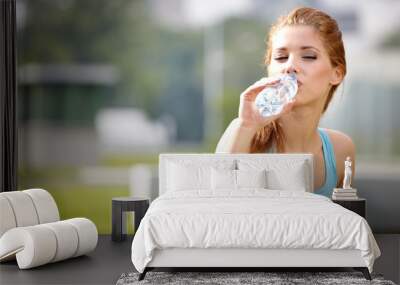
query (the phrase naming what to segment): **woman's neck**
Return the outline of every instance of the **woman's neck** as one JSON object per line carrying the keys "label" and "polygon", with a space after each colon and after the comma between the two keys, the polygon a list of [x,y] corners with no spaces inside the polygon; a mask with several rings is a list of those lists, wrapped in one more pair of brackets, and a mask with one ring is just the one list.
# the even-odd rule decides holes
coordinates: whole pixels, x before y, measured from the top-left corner
{"label": "woman's neck", "polygon": [[294,153],[298,152],[303,153],[316,153],[320,150],[322,146],[318,131],[318,126],[321,115],[321,113],[315,111],[321,109],[317,107],[308,105],[310,106],[302,106],[294,109],[289,113],[281,117],[278,121],[282,129],[284,136],[284,152],[289,153]]}

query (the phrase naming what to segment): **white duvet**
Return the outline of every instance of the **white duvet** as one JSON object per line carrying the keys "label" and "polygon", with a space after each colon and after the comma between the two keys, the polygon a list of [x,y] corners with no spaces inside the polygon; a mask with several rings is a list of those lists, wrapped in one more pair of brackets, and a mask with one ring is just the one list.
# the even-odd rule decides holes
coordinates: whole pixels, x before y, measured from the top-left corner
{"label": "white duvet", "polygon": [[175,248],[264,248],[339,249],[359,249],[367,267],[372,272],[374,260],[380,256],[380,252],[369,226],[365,219],[354,213],[334,203],[328,198],[311,193],[295,191],[283,191],[259,189],[239,190],[241,191],[211,193],[194,191],[183,191],[167,193],[154,200],[142,221],[135,235],[132,245],[132,261],[136,269],[141,273],[152,258],[154,249]]}

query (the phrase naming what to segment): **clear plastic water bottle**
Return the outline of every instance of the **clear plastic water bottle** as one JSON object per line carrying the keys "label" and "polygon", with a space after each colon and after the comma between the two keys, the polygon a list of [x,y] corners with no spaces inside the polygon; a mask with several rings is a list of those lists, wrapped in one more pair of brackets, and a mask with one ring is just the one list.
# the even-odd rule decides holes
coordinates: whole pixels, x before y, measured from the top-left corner
{"label": "clear plastic water bottle", "polygon": [[280,81],[276,84],[272,86],[269,86],[262,90],[257,96],[255,100],[256,106],[263,117],[267,117],[272,116],[278,114],[282,111],[284,105],[295,97],[298,89],[296,73],[291,73],[279,76]]}

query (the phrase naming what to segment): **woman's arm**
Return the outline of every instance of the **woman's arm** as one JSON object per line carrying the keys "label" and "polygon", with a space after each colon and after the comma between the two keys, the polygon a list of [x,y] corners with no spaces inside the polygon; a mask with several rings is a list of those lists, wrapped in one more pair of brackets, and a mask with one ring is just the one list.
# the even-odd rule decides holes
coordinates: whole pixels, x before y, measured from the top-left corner
{"label": "woman's arm", "polygon": [[257,129],[253,127],[245,126],[240,118],[235,118],[229,125],[220,139],[217,145],[216,153],[249,153],[252,139],[256,133]]}

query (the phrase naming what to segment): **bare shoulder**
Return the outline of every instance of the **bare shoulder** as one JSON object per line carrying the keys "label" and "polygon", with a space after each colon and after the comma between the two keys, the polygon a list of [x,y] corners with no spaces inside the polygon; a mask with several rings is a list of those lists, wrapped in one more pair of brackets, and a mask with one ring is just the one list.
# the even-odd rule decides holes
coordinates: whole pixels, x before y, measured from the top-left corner
{"label": "bare shoulder", "polygon": [[336,130],[323,128],[323,129],[328,135],[330,139],[334,149],[336,161],[336,165],[338,178],[338,184],[340,184],[343,178],[344,174],[344,162],[348,156],[350,157],[353,163],[352,162],[353,178],[355,173],[355,154],[356,152],[355,145],[351,137],[344,133],[340,131]]}
{"label": "bare shoulder", "polygon": [[335,151],[337,157],[342,157],[351,156],[353,160],[354,159],[355,151],[355,146],[353,141],[351,137],[344,133],[340,131],[331,129],[322,129],[325,130],[328,134],[330,139],[334,147],[334,151]]}

